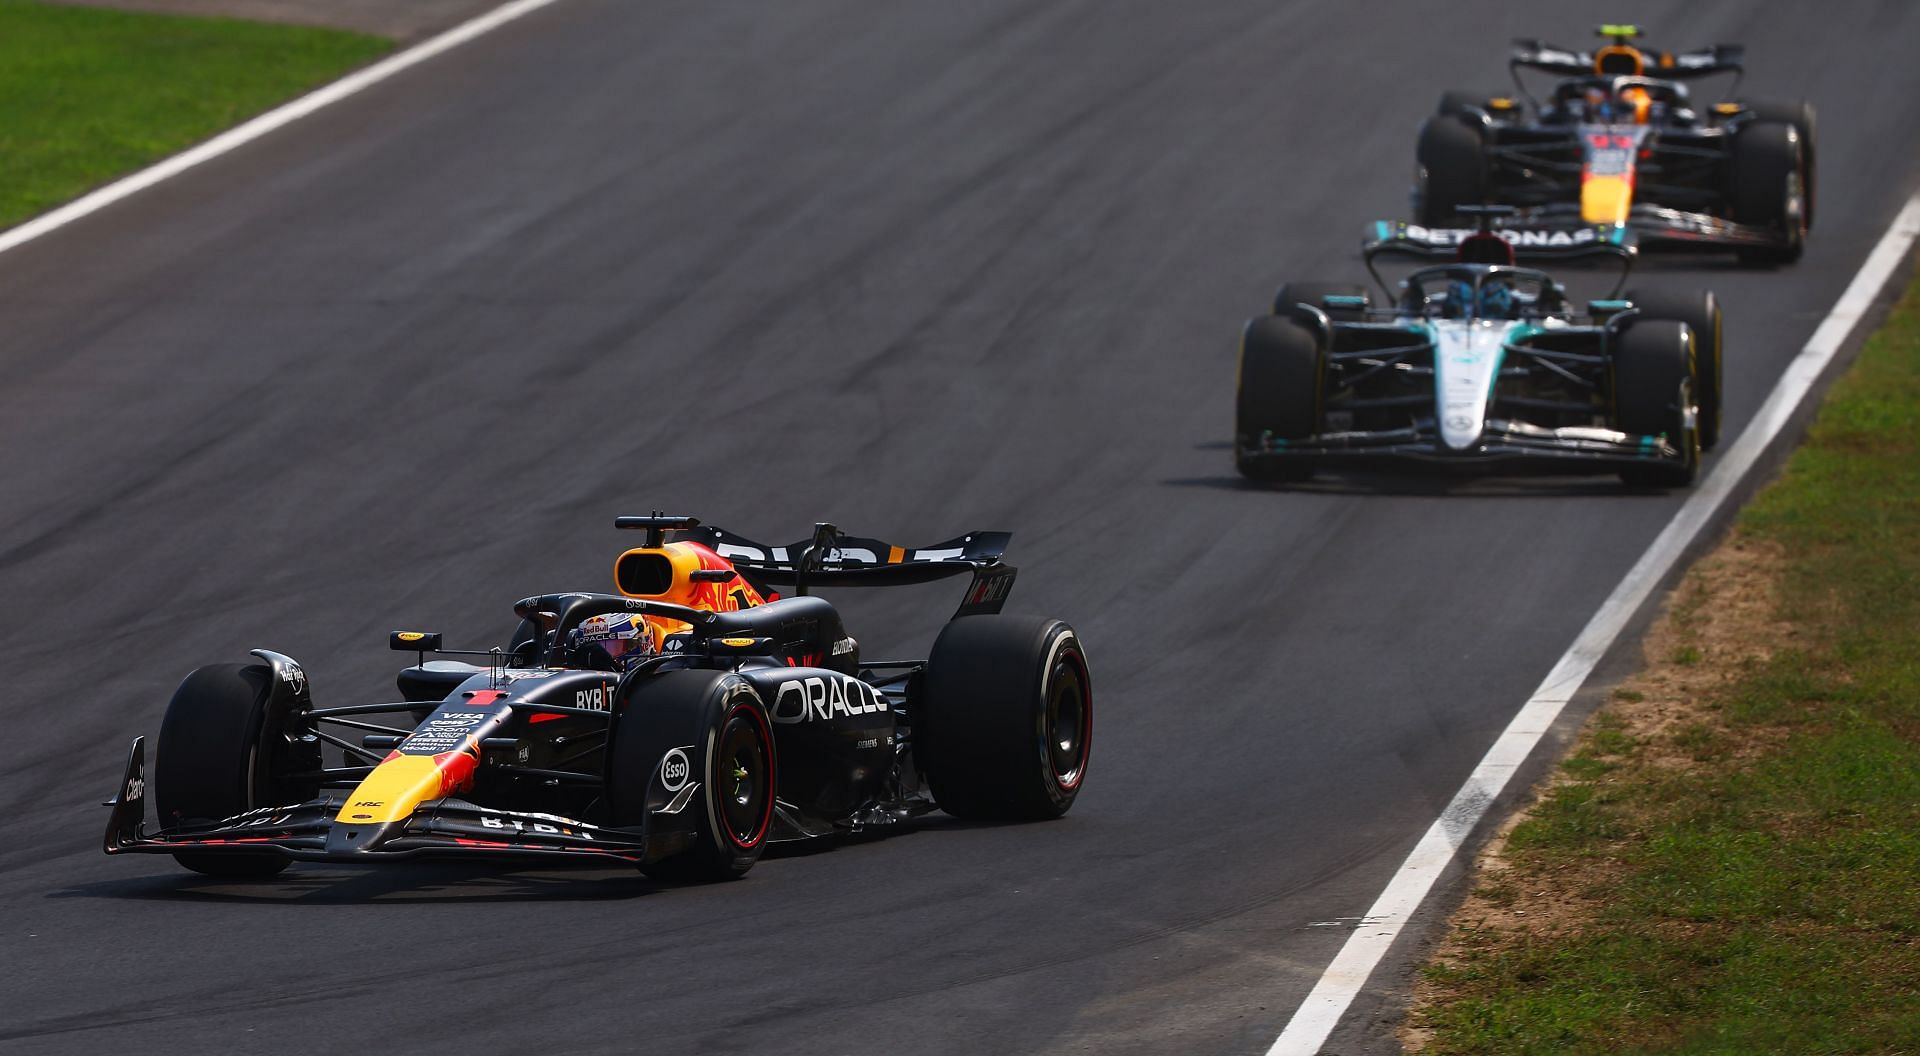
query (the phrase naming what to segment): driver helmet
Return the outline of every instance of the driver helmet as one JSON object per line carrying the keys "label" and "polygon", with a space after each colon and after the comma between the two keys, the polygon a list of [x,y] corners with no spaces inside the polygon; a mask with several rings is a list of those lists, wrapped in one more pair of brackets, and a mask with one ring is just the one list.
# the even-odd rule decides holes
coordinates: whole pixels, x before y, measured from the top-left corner
{"label": "driver helmet", "polygon": [[1586,111],[1589,120],[1601,122],[1611,121],[1614,116],[1614,106],[1611,92],[1600,88],[1589,88],[1586,93]]}
{"label": "driver helmet", "polygon": [[1511,281],[1497,274],[1484,277],[1477,294],[1471,281],[1457,278],[1449,280],[1444,306],[1444,317],[1453,318],[1515,319],[1520,315],[1520,300]]}
{"label": "driver helmet", "polygon": [[1443,316],[1447,318],[1465,318],[1471,315],[1474,302],[1473,284],[1465,279],[1455,278],[1448,281],[1445,299],[1443,303]]}
{"label": "driver helmet", "polygon": [[1497,274],[1488,276],[1483,280],[1479,291],[1476,308],[1478,317],[1493,319],[1516,319],[1519,314],[1519,301],[1511,281]]}
{"label": "driver helmet", "polygon": [[589,617],[568,633],[567,653],[575,665],[593,669],[624,672],[658,653],[654,630],[639,613],[615,613]]}

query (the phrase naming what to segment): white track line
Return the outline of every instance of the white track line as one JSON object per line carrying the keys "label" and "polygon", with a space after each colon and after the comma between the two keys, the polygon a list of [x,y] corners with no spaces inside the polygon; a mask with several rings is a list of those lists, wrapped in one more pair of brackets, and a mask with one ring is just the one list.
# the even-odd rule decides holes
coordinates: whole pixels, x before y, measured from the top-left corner
{"label": "white track line", "polygon": [[1920,237],[1920,193],[1910,199],[1744,431],[1610,595],[1492,747],[1407,858],[1365,916],[1369,923],[1355,930],[1269,1050],[1267,1056],[1315,1056],[1394,941],[1483,816],[1635,614],[1641,608],[1786,424]]}
{"label": "white track line", "polygon": [[[1420,841],[1366,915],[1373,923],[1357,928],[1271,1048],[1267,1056],[1314,1056],[1447,864],[1625,626],[1786,423],[1920,234],[1920,195],[1910,200],[1751,422],[1598,611]],[[16,248],[388,79],[401,72],[559,0],[515,0],[8,231],[0,234],[0,254]]]}
{"label": "white track line", "polygon": [[514,0],[233,128],[139,172],[108,185],[10,230],[0,233],[0,254],[65,226],[136,193],[229,152],[282,127],[354,95],[401,72],[559,0]]}

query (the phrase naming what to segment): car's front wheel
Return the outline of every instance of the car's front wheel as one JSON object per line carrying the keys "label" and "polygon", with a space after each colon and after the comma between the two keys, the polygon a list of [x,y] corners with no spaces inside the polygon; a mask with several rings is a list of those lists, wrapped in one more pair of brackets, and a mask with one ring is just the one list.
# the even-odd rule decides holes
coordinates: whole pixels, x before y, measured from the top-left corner
{"label": "car's front wheel", "polygon": [[[319,770],[318,744],[297,743],[275,706],[273,672],[264,665],[217,664],[198,668],[177,689],[167,708],[157,743],[152,784],[160,822],[165,830],[212,824],[261,806],[286,805],[305,801],[316,791],[311,779],[297,776],[300,770]],[[186,868],[208,875],[226,877],[268,877],[285,869],[289,859],[275,852],[180,852],[173,857]]]}
{"label": "car's front wheel", "polygon": [[1694,332],[1694,363],[1697,385],[1695,393],[1699,410],[1697,425],[1701,449],[1712,450],[1720,439],[1722,422],[1722,313],[1716,294],[1707,290],[1677,291],[1628,291],[1627,297],[1645,320],[1666,319],[1685,323]]}
{"label": "car's front wheel", "polygon": [[690,784],[695,786],[680,807],[690,822],[690,841],[680,850],[640,867],[652,878],[680,881],[736,879],[746,874],[762,855],[771,831],[777,786],[777,760],[768,711],[749,681],[729,672],[682,670],[653,675],[634,685],[619,706],[610,737],[606,780],[609,815],[614,826],[639,829],[649,824],[650,796],[677,798]]}
{"label": "car's front wheel", "polygon": [[[1246,478],[1259,481],[1301,480],[1311,475],[1310,463],[1259,458],[1248,446],[1309,438],[1320,430],[1324,360],[1321,337],[1292,317],[1275,315],[1251,319],[1244,329],[1236,385],[1235,430],[1236,468]],[[1280,295],[1290,296],[1295,284],[1289,284]]]}
{"label": "car's front wheel", "polygon": [[1680,457],[1627,468],[1620,475],[1630,485],[1671,488],[1689,486],[1697,476],[1700,459],[1699,437],[1695,426],[1694,389],[1695,336],[1686,324],[1663,319],[1631,323],[1614,345],[1612,363],[1616,428],[1631,435],[1664,438]]}
{"label": "car's front wheel", "polygon": [[1756,121],[1783,122],[1793,127],[1800,141],[1801,148],[1804,196],[1804,226],[1809,232],[1814,224],[1817,201],[1817,123],[1814,108],[1804,100],[1791,103],[1757,101],[1746,104]]}
{"label": "car's front wheel", "polygon": [[1804,143],[1792,123],[1774,121],[1756,121],[1738,130],[1733,145],[1731,192],[1733,219],[1747,225],[1774,230],[1781,237],[1779,244],[1742,249],[1739,255],[1744,263],[1767,265],[1787,264],[1800,259],[1808,226]]}

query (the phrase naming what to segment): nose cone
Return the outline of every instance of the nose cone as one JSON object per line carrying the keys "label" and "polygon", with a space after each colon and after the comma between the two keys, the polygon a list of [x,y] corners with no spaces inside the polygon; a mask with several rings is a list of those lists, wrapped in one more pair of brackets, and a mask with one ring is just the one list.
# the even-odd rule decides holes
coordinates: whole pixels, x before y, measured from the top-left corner
{"label": "nose cone", "polygon": [[1436,333],[1435,372],[1439,435],[1447,450],[1462,452],[1473,450],[1480,442],[1486,423],[1487,408],[1503,356],[1504,337],[1510,324],[1481,320],[1446,325]]}
{"label": "nose cone", "polygon": [[1631,206],[1632,184],[1629,178],[1621,176],[1589,176],[1583,180],[1581,191],[1581,208],[1583,220],[1588,223],[1621,225],[1626,223]]}
{"label": "nose cone", "polygon": [[336,825],[372,826],[406,819],[421,802],[440,798],[446,785],[446,771],[435,756],[394,754],[390,756],[359,784],[335,817]]}

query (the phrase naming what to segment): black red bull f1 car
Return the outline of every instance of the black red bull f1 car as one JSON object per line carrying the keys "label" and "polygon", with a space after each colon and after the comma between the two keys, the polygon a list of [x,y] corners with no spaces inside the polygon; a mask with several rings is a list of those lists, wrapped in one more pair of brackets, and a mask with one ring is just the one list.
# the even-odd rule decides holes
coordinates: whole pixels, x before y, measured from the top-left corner
{"label": "black red bull f1 car", "polygon": [[[1637,26],[1600,26],[1604,45],[1591,51],[1569,50],[1534,40],[1517,40],[1509,62],[1517,95],[1448,91],[1419,134],[1414,215],[1427,227],[1453,223],[1459,206],[1486,203],[1516,205],[1520,227],[1629,225],[1642,246],[1734,251],[1747,263],[1776,264],[1797,260],[1815,215],[1815,115],[1810,105],[1729,100],[1704,105],[1693,100],[1688,84],[1702,78],[1743,75],[1743,48],[1724,44],[1683,52],[1662,52],[1639,44]],[[1558,75],[1545,98],[1534,97],[1520,76],[1522,69]]]}
{"label": "black red bull f1 car", "polygon": [[[254,650],[258,663],[203,666],[182,682],[165,713],[151,773],[136,739],[106,832],[106,853],[170,853],[186,868],[221,877],[270,877],[295,860],[362,864],[424,855],[623,861],[659,878],[720,879],[743,876],[769,844],[893,828],[936,808],[970,820],[1058,818],[1072,806],[1087,772],[1093,723],[1092,680],[1079,637],[1063,621],[1001,615],[1016,572],[1001,560],[1009,534],[981,531],[918,550],[847,536],[822,523],[809,540],[768,548],[686,517],[619,517],[647,539],[617,558],[614,593],[556,592],[519,601],[520,626],[509,645],[450,661],[437,633],[395,631],[390,646],[419,655],[398,677],[399,700],[320,707],[298,662],[269,650]],[[924,660],[864,660],[833,604],[809,592],[816,587],[918,583],[970,575],[967,596]],[[148,799],[156,804],[159,829],[144,826]]]}

